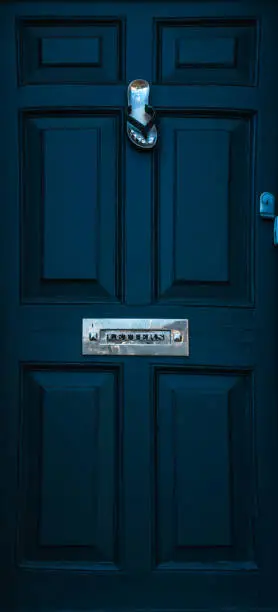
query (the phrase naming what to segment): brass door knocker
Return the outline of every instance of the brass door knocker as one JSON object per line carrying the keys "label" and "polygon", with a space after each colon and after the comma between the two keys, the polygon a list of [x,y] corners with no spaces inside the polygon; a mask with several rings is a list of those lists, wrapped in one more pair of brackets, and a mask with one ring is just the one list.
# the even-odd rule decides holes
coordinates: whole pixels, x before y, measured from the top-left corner
{"label": "brass door knocker", "polygon": [[127,135],[132,144],[137,148],[143,150],[149,150],[154,148],[157,142],[158,134],[156,124],[156,114],[152,106],[148,104],[149,99],[150,85],[146,80],[140,79],[136,79],[131,82],[128,87],[128,91],[127,95],[128,99],[128,106],[126,112]]}

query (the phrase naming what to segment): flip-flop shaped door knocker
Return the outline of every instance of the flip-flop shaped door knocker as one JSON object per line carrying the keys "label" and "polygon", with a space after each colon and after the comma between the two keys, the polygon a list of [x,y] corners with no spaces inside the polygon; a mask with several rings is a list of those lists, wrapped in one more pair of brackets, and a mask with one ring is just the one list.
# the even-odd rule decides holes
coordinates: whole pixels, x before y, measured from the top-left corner
{"label": "flip-flop shaped door knocker", "polygon": [[149,150],[154,148],[157,142],[158,134],[156,124],[156,115],[154,109],[148,104],[150,88],[149,84],[146,80],[138,79],[131,82],[128,87],[128,104],[126,116],[127,122],[127,134],[129,139],[136,148],[143,150]]}

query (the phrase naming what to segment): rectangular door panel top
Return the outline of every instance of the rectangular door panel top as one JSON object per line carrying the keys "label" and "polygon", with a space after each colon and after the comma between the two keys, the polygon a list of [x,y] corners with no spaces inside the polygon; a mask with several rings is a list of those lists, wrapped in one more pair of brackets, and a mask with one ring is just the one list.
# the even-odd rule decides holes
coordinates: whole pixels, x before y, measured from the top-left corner
{"label": "rectangular door panel top", "polygon": [[90,83],[94,84],[115,83],[121,81],[123,77],[122,51],[123,39],[123,25],[120,20],[72,19],[20,19],[18,23],[17,32],[19,61],[18,74],[19,85],[34,84],[43,84]]}
{"label": "rectangular door panel top", "polygon": [[156,82],[167,84],[198,84],[241,85],[255,85],[257,76],[257,24],[255,19],[234,21],[223,18],[218,20],[205,19],[181,21],[165,20],[157,20],[156,25],[157,48],[156,67]]}

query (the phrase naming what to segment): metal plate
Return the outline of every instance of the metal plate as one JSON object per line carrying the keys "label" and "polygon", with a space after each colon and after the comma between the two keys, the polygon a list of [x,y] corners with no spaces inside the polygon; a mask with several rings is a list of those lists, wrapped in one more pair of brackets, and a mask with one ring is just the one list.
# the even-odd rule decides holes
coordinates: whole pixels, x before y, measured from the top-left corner
{"label": "metal plate", "polygon": [[82,355],[131,355],[145,356],[149,355],[160,356],[189,356],[188,319],[177,320],[173,319],[108,319],[83,319],[82,326]]}

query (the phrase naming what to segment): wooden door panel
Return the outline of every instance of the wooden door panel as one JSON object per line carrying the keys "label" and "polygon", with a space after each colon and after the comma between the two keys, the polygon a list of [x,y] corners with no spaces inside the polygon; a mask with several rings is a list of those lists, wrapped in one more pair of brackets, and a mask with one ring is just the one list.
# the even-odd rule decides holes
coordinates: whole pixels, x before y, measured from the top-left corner
{"label": "wooden door panel", "polygon": [[259,37],[259,25],[256,19],[237,19],[224,16],[219,19],[202,17],[188,20],[178,19],[156,19],[156,34],[157,38],[156,55],[156,82],[169,85],[178,84],[204,84],[239,85],[250,86],[255,85],[257,77],[258,57],[257,53]]}
{"label": "wooden door panel", "polygon": [[123,58],[124,46],[124,25],[121,19],[71,18],[58,18],[43,17],[35,18],[19,18],[17,22],[17,48],[19,60],[18,78],[20,85],[41,84],[83,84],[118,83],[123,78],[124,70]]}
{"label": "wooden door panel", "polygon": [[91,571],[102,567],[106,570],[116,569],[118,562],[118,547],[119,493],[120,489],[119,474],[119,463],[121,455],[120,433],[121,427],[118,397],[118,369],[84,369],[65,366],[39,367],[25,364],[21,371],[22,389],[22,402],[19,461],[19,489],[17,561],[21,568],[43,568],[47,570],[58,568],[81,569],[90,566]]}
{"label": "wooden door panel", "polygon": [[158,570],[214,569],[218,571],[256,569],[254,545],[254,519],[256,515],[255,465],[253,452],[254,430],[252,396],[252,377],[249,372],[207,371],[157,371],[156,437],[157,537]]}
{"label": "wooden door panel", "polygon": [[252,260],[253,228],[252,221],[254,212],[252,208],[253,144],[256,124],[253,120],[252,113],[239,115],[235,113],[203,111],[195,114],[182,116],[172,110],[172,116],[165,115],[160,117],[161,145],[155,170],[156,187],[157,251],[157,260],[158,299],[168,302],[180,302],[195,301],[204,304],[236,304],[250,306],[253,298],[253,264]]}
{"label": "wooden door panel", "polygon": [[37,114],[28,111],[21,113],[21,184],[22,280],[22,301],[28,302],[95,301],[116,301],[121,298],[122,260],[121,239],[121,201],[119,196],[118,179],[120,153],[118,145],[121,120],[117,112],[105,114],[101,110],[88,112],[55,110],[41,109]]}

